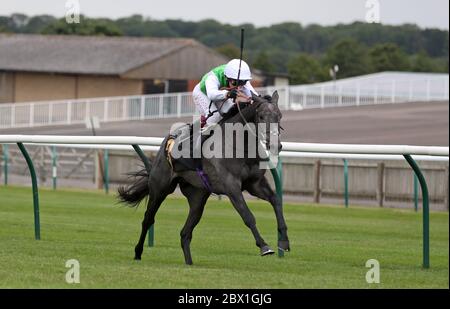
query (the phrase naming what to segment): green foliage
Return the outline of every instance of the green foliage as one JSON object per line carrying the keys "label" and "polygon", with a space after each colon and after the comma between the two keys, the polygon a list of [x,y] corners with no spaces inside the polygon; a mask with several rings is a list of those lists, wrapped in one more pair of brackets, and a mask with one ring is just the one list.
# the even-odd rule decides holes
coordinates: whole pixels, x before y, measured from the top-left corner
{"label": "green foliage", "polygon": [[[174,20],[170,19],[165,21],[165,22],[170,28],[170,29],[176,33],[181,37],[192,37],[192,33],[196,32],[198,27],[198,23],[179,20]],[[124,32],[127,33],[128,35],[128,32]]]}
{"label": "green foliage", "polygon": [[[263,52],[267,54],[267,55],[270,60],[270,61],[274,68],[273,72],[287,72],[287,64],[289,60],[290,59],[296,55],[297,53],[290,51],[283,50],[277,49],[273,49],[275,50],[268,50]],[[256,50],[248,53],[248,57],[249,63],[254,63],[260,51]],[[244,53],[244,59],[247,59],[247,53]]]}
{"label": "green foliage", "polygon": [[390,43],[380,44],[374,46],[369,52],[370,61],[371,67],[374,72],[391,71],[405,71],[410,70],[409,60],[406,54],[400,50],[400,49],[397,45]]}
{"label": "green foliage", "polygon": [[330,68],[335,65],[339,66],[338,78],[342,78],[361,75],[366,74],[369,70],[369,63],[366,49],[363,45],[356,41],[352,39],[345,39],[337,43],[327,51],[325,59],[325,64]]}
{"label": "green foliage", "polygon": [[449,34],[448,32],[436,29],[424,29],[423,32],[423,36],[422,38],[424,42],[422,47],[426,52],[426,53],[432,57],[439,57],[446,56],[448,59],[449,53]]}
{"label": "green foliage", "polygon": [[262,51],[258,53],[254,62],[253,63],[253,67],[254,67],[264,72],[270,73],[275,71],[275,67],[273,63],[271,61],[269,57],[266,52]]}
{"label": "green foliage", "polygon": [[438,58],[432,58],[427,55],[424,51],[422,51],[412,57],[411,58],[412,66],[412,70],[416,72],[436,72],[449,73],[449,66],[448,59]]}
{"label": "green foliage", "polygon": [[60,19],[42,29],[41,33],[45,34],[84,35],[93,35],[116,36],[121,36],[123,33],[117,26],[114,22],[108,19],[90,19],[80,15],[80,23],[67,23],[65,18]]}
{"label": "green foliage", "polygon": [[327,79],[327,70],[320,63],[320,62],[313,57],[303,53],[297,56],[291,60],[288,64],[288,72],[291,78],[291,84],[306,84],[324,81]]}
{"label": "green foliage", "polygon": [[41,15],[37,16],[31,17],[23,28],[23,32],[26,33],[38,33],[40,32],[50,24],[56,21],[56,20],[57,19],[52,16],[48,15]]}
{"label": "green foliage", "polygon": [[49,15],[38,15],[31,18],[23,14],[13,14],[9,17],[5,16],[0,16],[0,32],[21,33],[39,33],[42,29],[46,27],[50,24],[56,21],[56,18]]}
{"label": "green foliage", "polygon": [[227,57],[231,59],[239,58],[240,56],[240,51],[238,47],[231,43],[229,43],[215,48],[215,50]]}
{"label": "green foliage", "polygon": [[144,19],[143,19],[142,15],[131,15],[133,16],[117,19],[115,23],[123,32],[124,33],[129,36],[144,36],[145,34],[145,30],[143,26]]}
{"label": "green foliage", "polygon": [[5,26],[1,25],[0,26],[0,33],[9,33],[10,32]]}
{"label": "green foliage", "polygon": [[434,72],[449,73],[449,59],[447,58],[432,58],[432,60],[434,64]]}

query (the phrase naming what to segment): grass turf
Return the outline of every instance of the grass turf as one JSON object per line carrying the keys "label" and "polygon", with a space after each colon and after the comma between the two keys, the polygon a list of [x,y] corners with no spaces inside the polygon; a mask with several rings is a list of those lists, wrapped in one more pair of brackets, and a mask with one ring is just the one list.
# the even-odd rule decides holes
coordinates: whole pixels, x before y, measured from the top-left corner
{"label": "grass turf", "polygon": [[[163,203],[156,217],[154,248],[145,247],[141,261],[133,261],[134,247],[139,235],[144,206],[136,210],[116,204],[114,196],[92,191],[56,190],[40,189],[41,241],[34,240],[32,195],[30,188],[12,187],[0,187],[0,288],[449,288],[449,213],[432,213],[430,217],[430,243],[431,269],[422,270],[422,215],[409,210],[380,209],[334,206],[300,205],[286,204],[284,208],[292,250],[283,259],[273,256],[260,257],[252,235],[228,201],[217,201],[213,196],[208,203],[202,219],[195,230],[191,247],[194,266],[185,266],[180,244],[179,233],[187,216],[188,206],[184,198],[170,198]],[[265,202],[253,201],[248,203],[255,216],[260,232],[272,248],[276,249],[276,223],[272,207]],[[376,259],[380,262],[381,284],[368,284],[364,278],[369,269],[364,266],[368,259]],[[70,259],[77,259],[80,263],[80,284],[68,284],[65,280],[67,269],[64,264]]]}

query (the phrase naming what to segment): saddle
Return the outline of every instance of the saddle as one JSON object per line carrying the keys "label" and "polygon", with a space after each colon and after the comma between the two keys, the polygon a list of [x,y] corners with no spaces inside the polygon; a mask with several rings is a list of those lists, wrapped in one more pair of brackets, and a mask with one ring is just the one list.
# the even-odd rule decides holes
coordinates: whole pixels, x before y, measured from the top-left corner
{"label": "saddle", "polygon": [[[167,139],[165,149],[166,153],[166,157],[174,172],[179,172],[191,170],[191,171],[195,171],[202,168],[201,158],[194,158],[194,152],[195,142],[193,136],[193,124],[188,124],[181,127],[175,132],[170,134]],[[183,147],[189,146],[189,156],[187,157],[184,156],[175,158],[172,154],[175,148],[181,153],[185,153]],[[186,131],[189,131],[187,136]]]}

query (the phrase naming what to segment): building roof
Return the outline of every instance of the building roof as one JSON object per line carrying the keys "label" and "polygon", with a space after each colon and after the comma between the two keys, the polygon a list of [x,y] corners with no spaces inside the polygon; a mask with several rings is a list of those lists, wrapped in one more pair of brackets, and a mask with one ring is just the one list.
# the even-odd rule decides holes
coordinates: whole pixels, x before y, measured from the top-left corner
{"label": "building roof", "polygon": [[152,62],[189,46],[204,46],[192,39],[166,38],[105,37],[97,36],[49,35],[0,34],[0,70],[9,71],[43,72],[56,73],[114,75],[120,75],[138,67]]}

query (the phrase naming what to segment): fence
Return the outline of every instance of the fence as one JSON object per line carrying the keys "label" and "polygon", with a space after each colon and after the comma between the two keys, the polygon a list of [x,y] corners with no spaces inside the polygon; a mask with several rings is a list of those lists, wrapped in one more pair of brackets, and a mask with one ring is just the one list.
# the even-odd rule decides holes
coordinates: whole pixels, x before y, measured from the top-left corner
{"label": "fence", "polygon": [[[371,207],[378,207],[413,208],[417,211],[421,197],[416,178],[402,156],[382,156],[378,155],[370,156],[338,156],[326,154],[326,156],[319,154],[309,157],[285,157],[282,152],[283,166],[283,192],[295,201],[319,203],[344,204],[347,208],[349,204],[358,205],[365,205]],[[422,157],[414,156],[427,180],[430,203],[430,209],[448,211],[448,160],[430,162],[429,157]],[[115,164],[117,159],[112,160]]]}
{"label": "fence", "polygon": [[322,108],[344,106],[353,106],[411,102],[448,101],[449,97],[449,81],[448,76],[444,76],[423,78],[409,78],[377,80],[351,79],[347,81],[327,82],[314,85],[290,86],[290,104],[289,109],[299,109]]}
{"label": "fence", "polygon": [[82,124],[88,119],[92,117],[96,117],[102,122],[152,119],[168,117],[178,117],[192,115],[196,112],[192,101],[192,97],[190,93],[177,93],[175,94],[152,95],[100,98],[69,100],[45,102],[17,103],[0,104],[0,128],[31,127],[40,126]]}
{"label": "fence", "polygon": [[[190,92],[180,93],[100,98],[37,102],[0,104],[0,129],[23,127],[81,124],[92,117],[96,117],[102,122],[154,119],[158,118],[190,116],[197,113]],[[346,106],[351,106],[422,101],[436,101],[449,100],[449,82],[448,75],[431,78],[397,79],[370,82],[355,80],[331,82],[309,85],[258,88],[257,91],[261,94],[271,94],[276,90],[280,93],[279,105],[282,110],[292,110]]]}
{"label": "fence", "polygon": [[[423,198],[423,267],[428,269],[430,265],[429,258],[429,213],[428,190],[425,179],[414,159],[411,155],[442,156],[449,157],[449,147],[441,147],[406,146],[388,145],[355,145],[323,144],[301,143],[283,143],[283,148],[285,153],[293,155],[300,152],[336,153],[345,154],[372,154],[395,155],[403,155],[404,157],[415,173],[421,186]],[[33,163],[23,143],[85,144],[129,145],[131,145],[141,158],[148,171],[150,170],[148,160],[138,145],[160,146],[162,142],[162,138],[147,137],[108,136],[110,137],[90,136],[52,136],[0,135],[0,143],[13,143],[17,144],[25,158],[29,167],[32,180],[35,227],[35,238],[40,239],[39,201],[36,175]],[[275,180],[276,190],[278,196],[282,201],[282,177],[281,160],[278,160],[278,166],[271,170],[273,176]],[[282,251],[279,250],[279,255],[282,256]],[[149,240],[153,238],[149,235]]]}
{"label": "fence", "polygon": [[[283,193],[288,194],[290,199],[301,202],[328,203],[343,203],[348,207],[350,199],[353,204],[386,207],[413,207],[417,210],[420,197],[417,180],[402,156],[361,155],[316,153],[289,153],[281,152],[283,163]],[[27,150],[35,165],[40,186],[57,187],[69,187],[92,188],[95,183],[95,188],[108,190],[111,186],[128,182],[127,172],[136,168],[136,157],[131,146],[118,145],[114,146],[97,145],[27,144]],[[413,156],[418,163],[427,179],[431,209],[448,210],[448,157]],[[25,184],[29,182],[26,163],[17,146],[4,144],[0,153],[0,178],[5,183]],[[155,157],[158,146],[142,146],[141,148],[150,157]],[[267,181],[271,182],[270,176]]]}

